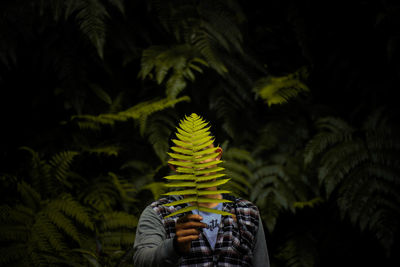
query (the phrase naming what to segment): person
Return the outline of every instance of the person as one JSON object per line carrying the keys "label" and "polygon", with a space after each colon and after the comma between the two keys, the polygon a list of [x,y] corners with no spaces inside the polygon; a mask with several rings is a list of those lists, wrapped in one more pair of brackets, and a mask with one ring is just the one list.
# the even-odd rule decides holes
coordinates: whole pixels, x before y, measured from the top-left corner
{"label": "person", "polygon": [[[166,216],[191,204],[186,203],[174,206],[163,206],[167,204],[182,199],[182,196],[170,196],[164,197],[152,203],[144,209],[139,219],[135,237],[133,261],[135,267],[156,266],[239,266],[269,267],[269,257],[263,227],[258,208],[248,200],[224,194],[209,194],[207,198],[226,199],[232,201],[223,203],[197,203],[202,206],[213,209],[217,209],[231,213],[234,216],[222,215],[194,210],[185,214],[180,214],[166,218]],[[216,147],[217,154],[216,161],[222,157],[222,148]],[[216,187],[206,188],[211,191],[216,191]],[[177,167],[170,164],[172,170]]]}

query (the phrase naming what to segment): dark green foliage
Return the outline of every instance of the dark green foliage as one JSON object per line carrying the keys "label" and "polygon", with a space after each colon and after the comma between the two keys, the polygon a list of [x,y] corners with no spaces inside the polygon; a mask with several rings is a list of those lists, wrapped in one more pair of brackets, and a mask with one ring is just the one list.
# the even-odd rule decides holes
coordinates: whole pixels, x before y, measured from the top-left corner
{"label": "dark green foliage", "polygon": [[168,140],[179,119],[186,114],[197,113],[209,119],[216,144],[224,148],[223,165],[230,180],[225,189],[238,196],[250,199],[258,205],[263,220],[272,266],[278,267],[291,266],[399,266],[399,173],[399,158],[398,98],[392,93],[398,91],[400,78],[398,25],[400,16],[398,1],[265,1],[262,6],[257,2],[206,0],[162,0],[134,1],[112,0],[8,0],[0,2],[0,106],[2,137],[0,143],[0,266],[130,266],[136,222],[144,207],[167,191],[161,178],[171,174],[167,162]]}
{"label": "dark green foliage", "polygon": [[168,79],[165,83],[166,91],[166,95],[170,98],[175,99],[180,92],[184,90],[187,84],[186,80],[193,81],[195,80],[195,75],[193,71],[203,73],[202,67],[207,67],[208,63],[199,57],[202,56],[196,52],[193,48],[188,45],[179,45],[174,47],[169,47],[153,46],[143,51],[141,62],[141,70],[138,75],[142,79],[148,78],[153,78],[159,85],[163,83],[164,80]]}
{"label": "dark green foliage", "polygon": [[293,267],[308,267],[315,266],[318,259],[318,256],[316,246],[316,242],[313,237],[310,233],[303,233],[301,234],[288,234],[286,239],[283,245],[279,248],[279,252],[276,256],[276,258],[284,263],[284,266]]}
{"label": "dark green foliage", "polygon": [[140,125],[140,132],[143,134],[145,130],[146,126],[147,117],[154,113],[174,106],[178,103],[184,101],[190,101],[190,98],[186,96],[175,99],[157,99],[149,101],[143,102],[128,109],[120,112],[116,113],[101,114],[96,116],[90,115],[78,115],[73,117],[81,128],[87,128],[97,130],[100,125],[113,125],[118,121],[137,120]]}
{"label": "dark green foliage", "polygon": [[228,72],[227,68],[222,57],[221,49],[231,52],[232,50],[239,53],[243,53],[242,46],[242,34],[238,27],[244,18],[240,8],[235,2],[227,3],[220,1],[211,1],[207,0],[202,2],[190,1],[181,2],[179,5],[174,5],[167,1],[151,1],[151,6],[155,11],[161,24],[168,32],[174,36],[179,43],[184,43],[191,46],[198,54],[208,62],[208,65],[222,75]]}
{"label": "dark green foliage", "polygon": [[249,189],[251,188],[250,179],[252,174],[248,166],[255,162],[254,161],[249,152],[243,149],[235,148],[228,148],[225,143],[221,146],[224,150],[223,155],[223,161],[222,165],[226,170],[227,177],[231,178],[230,182],[222,188],[226,188],[231,191],[238,196],[246,197],[247,198],[249,194]]}
{"label": "dark green foliage", "polygon": [[309,92],[310,90],[304,82],[307,79],[308,73],[305,67],[302,68],[294,73],[279,77],[275,77],[271,75],[265,78],[262,78],[256,82],[254,86],[254,90],[259,97],[260,97],[270,106],[274,104],[280,104],[284,103],[302,93]]}
{"label": "dark green foliage", "polygon": [[359,225],[362,230],[368,229],[373,232],[389,254],[391,253],[391,248],[398,230],[400,214],[398,193],[400,182],[399,158],[400,154],[400,141],[398,137],[398,130],[387,122],[381,110],[376,110],[368,117],[361,129],[353,128],[341,119],[331,117],[320,119],[317,123],[319,132],[308,144],[305,157],[306,163],[317,162],[319,182],[325,190],[327,197],[332,197],[336,199],[343,216],[349,217],[352,223]]}
{"label": "dark green foliage", "polygon": [[149,117],[148,126],[146,129],[145,134],[148,140],[153,147],[154,151],[162,163],[166,163],[168,157],[167,152],[169,148],[168,140],[172,132],[175,127],[175,122],[177,121],[177,117],[171,110],[167,110],[163,112],[164,113],[159,112]]}
{"label": "dark green foliage", "polygon": [[308,176],[307,171],[303,166],[302,155],[303,144],[308,137],[308,130],[304,122],[304,118],[300,117],[290,118],[292,117],[282,115],[279,120],[273,119],[260,130],[253,155],[256,160],[252,168],[252,180],[253,189],[250,196],[251,200],[255,201],[262,211],[262,216],[266,224],[268,230],[272,232],[281,213],[287,211],[296,212],[296,208],[311,205],[313,199],[318,198],[318,192]]}
{"label": "dark green foliage", "polygon": [[[28,148],[24,148],[32,153],[33,157],[32,162],[31,181],[41,178],[47,184],[51,183],[55,192],[65,192],[58,195],[50,194],[47,187],[40,187],[36,190],[26,182],[22,181],[17,184],[17,189],[20,196],[20,202],[13,205],[1,205],[0,210],[0,237],[4,247],[1,251],[1,265],[23,264],[37,266],[60,265],[76,266],[86,263],[84,252],[93,255],[96,262],[109,261],[109,257],[119,251],[123,253],[123,249],[132,245],[134,240],[134,232],[137,222],[136,216],[129,214],[124,211],[113,211],[118,201],[130,201],[135,200],[127,194],[133,187],[111,173],[105,182],[108,186],[95,183],[98,187],[81,188],[77,194],[82,196],[82,203],[67,191],[71,183],[68,179],[73,158],[79,153],[73,152],[65,152],[59,153],[52,157],[49,164],[41,160],[36,152]],[[101,244],[101,255],[97,247],[97,243]],[[113,260],[119,261],[118,257]]]}

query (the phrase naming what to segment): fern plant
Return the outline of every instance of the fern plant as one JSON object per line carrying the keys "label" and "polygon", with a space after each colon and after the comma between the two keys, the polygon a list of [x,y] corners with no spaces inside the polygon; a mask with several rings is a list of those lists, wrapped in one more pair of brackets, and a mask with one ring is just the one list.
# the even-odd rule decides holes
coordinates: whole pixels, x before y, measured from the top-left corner
{"label": "fern plant", "polygon": [[284,238],[284,243],[278,247],[278,251],[275,256],[278,261],[283,263],[282,267],[283,266],[292,267],[311,267],[315,266],[318,261],[318,253],[316,241],[314,236],[310,232],[306,231],[301,233],[295,232],[291,232],[286,235],[288,236]]}
{"label": "fern plant", "polygon": [[145,131],[147,122],[147,118],[152,114],[158,111],[173,107],[178,103],[191,100],[188,96],[183,96],[176,99],[171,99],[167,98],[163,99],[157,99],[148,101],[144,101],[138,104],[123,111],[116,113],[106,113],[95,116],[96,115],[88,115],[90,114],[72,116],[71,120],[76,120],[80,128],[85,129],[89,129],[98,130],[100,125],[113,125],[119,121],[126,121],[130,119],[135,120],[139,122],[140,132],[143,135]]}
{"label": "fern plant", "polygon": [[[90,177],[82,177],[70,169],[79,152],[73,151],[64,151],[57,153],[47,161],[42,159],[37,152],[27,147],[21,148],[31,153],[32,157],[32,163],[29,172],[30,176],[23,179],[15,178],[10,189],[16,188],[18,192],[15,200],[0,204],[0,266],[84,266],[89,263],[99,266],[115,266],[130,257],[124,253],[134,244],[134,233],[137,223],[137,217],[128,212],[128,208],[132,202],[137,201],[133,197],[134,186],[125,179],[111,172],[106,176],[97,177],[89,182]],[[6,180],[2,176],[0,181]]]}
{"label": "fern plant", "polygon": [[22,147],[19,149],[27,151],[32,155],[30,174],[32,178],[32,184],[35,189],[43,196],[55,196],[62,191],[64,186],[67,187],[71,187],[71,184],[68,180],[70,173],[70,166],[73,160],[80,153],[76,151],[63,151],[53,155],[49,161],[42,160],[38,153],[32,149],[28,147]]}
{"label": "fern plant", "polygon": [[82,259],[71,250],[72,247],[81,246],[85,244],[90,233],[94,231],[94,226],[92,221],[86,208],[81,205],[70,195],[64,194],[56,199],[51,200],[43,200],[38,192],[25,182],[20,182],[18,188],[22,202],[13,206],[5,205],[0,205],[0,237],[2,241],[2,246],[7,246],[0,249],[0,265],[33,266],[63,266],[65,262],[78,265],[82,263]]}
{"label": "fern plant", "polygon": [[278,77],[270,75],[268,77],[259,79],[255,84],[253,89],[259,97],[260,96],[270,106],[274,104],[279,104],[286,103],[289,99],[297,96],[301,93],[305,93],[310,91],[308,87],[304,82],[308,75],[308,70],[304,67],[293,73],[283,76]]}
{"label": "fern plant", "polygon": [[320,132],[311,139],[306,148],[305,163],[313,167],[317,167],[319,183],[325,190],[327,197],[335,199],[341,211],[343,217],[347,216],[353,224],[357,225],[363,230],[368,230],[374,233],[389,255],[391,251],[394,238],[399,231],[398,227],[400,211],[399,207],[400,201],[398,194],[400,181],[399,164],[399,157],[400,143],[397,130],[386,123],[387,119],[379,110],[372,113],[360,130],[340,118],[328,117],[316,121]]}
{"label": "fern plant", "polygon": [[254,159],[252,158],[250,153],[246,150],[233,147],[228,147],[228,143],[226,140],[222,145],[224,152],[224,161],[222,165],[225,169],[226,174],[231,178],[230,182],[223,188],[229,190],[235,195],[239,195],[246,198],[249,194],[249,190],[251,187],[250,180],[252,176],[250,169],[250,165],[254,163]]}
{"label": "fern plant", "polygon": [[209,212],[225,215],[231,215],[230,213],[201,206],[200,203],[217,203],[230,202],[230,200],[209,198],[205,197],[207,195],[229,193],[231,192],[227,190],[206,190],[210,188],[219,186],[226,183],[231,179],[218,179],[227,175],[222,172],[224,168],[216,166],[223,161],[215,159],[219,154],[213,144],[214,140],[209,131],[210,127],[201,117],[194,113],[187,117],[183,120],[181,120],[176,134],[177,139],[171,140],[176,146],[170,147],[173,152],[167,153],[171,157],[170,164],[177,166],[176,170],[177,174],[164,177],[171,182],[165,185],[171,188],[183,188],[183,189],[167,193],[164,195],[176,195],[183,196],[183,199],[164,205],[171,206],[187,203],[193,204],[172,213],[165,217],[169,217],[196,209],[200,211]]}
{"label": "fern plant", "polygon": [[209,66],[223,76],[229,71],[220,57],[221,51],[234,52],[241,54],[243,53],[242,42],[242,34],[240,30],[240,25],[244,20],[244,16],[238,4],[234,1],[225,2],[208,0],[200,1],[194,1],[193,0],[177,3],[174,1],[150,1],[150,4],[155,11],[162,26],[171,34],[176,38],[178,42],[187,44],[194,48],[208,63]]}
{"label": "fern plant", "polygon": [[188,45],[177,45],[173,47],[152,46],[143,51],[141,62],[141,69],[138,75],[143,80],[148,77],[156,80],[159,85],[164,81],[166,81],[166,95],[171,99],[175,99],[178,95],[187,85],[187,80],[194,81],[195,79],[195,75],[193,71],[203,73],[202,66],[208,67],[208,63],[200,57],[202,56]]}
{"label": "fern plant", "polygon": [[[66,1],[62,0],[53,0],[51,1],[38,1],[39,10],[42,17],[46,13],[50,13],[55,21],[58,22],[62,19],[67,20],[72,18],[79,28],[80,31],[96,49],[99,57],[103,59],[104,55],[104,47],[106,40],[107,21],[110,17],[109,12],[111,8],[107,8],[107,4],[100,0],[70,0]],[[107,1],[109,5],[114,6],[121,14],[125,13],[124,5],[122,0],[115,0],[111,1]]]}

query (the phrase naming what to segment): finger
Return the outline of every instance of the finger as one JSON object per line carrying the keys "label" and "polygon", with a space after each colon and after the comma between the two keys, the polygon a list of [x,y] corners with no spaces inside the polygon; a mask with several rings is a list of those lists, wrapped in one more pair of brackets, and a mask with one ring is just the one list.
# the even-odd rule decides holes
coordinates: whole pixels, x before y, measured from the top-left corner
{"label": "finger", "polygon": [[197,228],[195,229],[200,228],[205,228],[208,226],[205,223],[199,222],[190,221],[179,225],[177,225],[178,230],[179,229],[182,229]]}
{"label": "finger", "polygon": [[179,237],[194,235],[199,235],[200,233],[200,231],[196,229],[190,228],[192,229],[183,229],[176,232],[176,235]]}
{"label": "finger", "polygon": [[199,235],[188,235],[190,236],[178,237],[177,238],[177,242],[180,243],[185,243],[193,241],[199,239]]}
{"label": "finger", "polygon": [[200,221],[204,218],[203,217],[197,214],[188,214],[187,217],[189,221]]}
{"label": "finger", "polygon": [[202,216],[195,214],[189,214],[187,215],[186,215],[182,217],[178,218],[177,223],[185,223],[191,221],[200,221],[204,218]]}

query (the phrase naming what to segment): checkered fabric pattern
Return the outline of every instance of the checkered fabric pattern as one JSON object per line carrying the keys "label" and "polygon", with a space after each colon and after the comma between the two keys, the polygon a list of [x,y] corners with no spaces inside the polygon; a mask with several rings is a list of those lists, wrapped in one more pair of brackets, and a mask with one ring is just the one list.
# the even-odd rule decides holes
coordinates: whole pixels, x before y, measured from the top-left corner
{"label": "checkered fabric pattern", "polygon": [[[222,216],[215,248],[213,251],[205,236],[201,234],[199,239],[192,242],[191,250],[189,254],[180,258],[179,266],[231,266],[252,266],[252,257],[256,234],[258,230],[259,222],[259,212],[256,206],[252,203],[246,200],[240,198],[236,198],[228,195],[224,195],[224,199],[228,199],[234,201],[231,203],[224,203],[223,210],[236,215],[236,220],[231,216]],[[176,200],[171,197],[166,197],[152,203],[151,205],[155,212],[159,215],[167,233],[167,238],[173,238],[175,235],[175,223],[182,214],[164,219],[164,217],[186,206],[187,204],[167,207],[163,205]]]}

